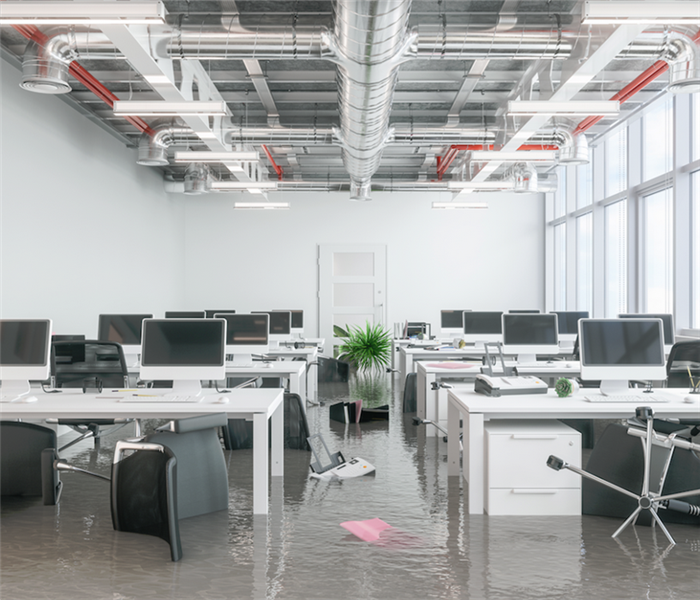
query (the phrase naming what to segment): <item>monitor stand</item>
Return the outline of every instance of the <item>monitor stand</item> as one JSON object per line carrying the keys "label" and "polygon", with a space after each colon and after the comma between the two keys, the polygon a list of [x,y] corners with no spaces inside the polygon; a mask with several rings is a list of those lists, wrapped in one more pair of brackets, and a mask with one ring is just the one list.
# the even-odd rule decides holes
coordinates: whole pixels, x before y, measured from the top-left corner
{"label": "monitor stand", "polygon": [[253,367],[253,361],[252,354],[248,354],[234,353],[232,358],[234,359],[229,363],[229,366],[234,367]]}
{"label": "monitor stand", "polygon": [[128,367],[136,367],[140,366],[140,354],[136,353],[125,353],[125,362]]}
{"label": "monitor stand", "polygon": [[21,397],[30,393],[31,389],[30,382],[27,380],[3,380],[0,389],[0,402],[13,402]]}
{"label": "monitor stand", "polygon": [[531,364],[536,363],[537,359],[536,354],[518,354],[516,359],[517,363],[522,365],[527,364]]}
{"label": "monitor stand", "polygon": [[629,380],[602,380],[600,384],[600,393],[605,396],[614,395],[622,395],[629,394]]}
{"label": "monitor stand", "polygon": [[280,346],[280,344],[279,340],[269,340],[269,349],[272,350],[278,350]]}
{"label": "monitor stand", "polygon": [[200,396],[202,392],[200,380],[174,380],[171,392],[174,395]]}

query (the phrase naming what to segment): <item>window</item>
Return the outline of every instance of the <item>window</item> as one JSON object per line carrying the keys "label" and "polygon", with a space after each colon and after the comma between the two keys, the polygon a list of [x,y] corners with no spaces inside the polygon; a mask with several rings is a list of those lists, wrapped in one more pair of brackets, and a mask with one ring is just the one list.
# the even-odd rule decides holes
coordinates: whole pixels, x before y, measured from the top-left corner
{"label": "window", "polygon": [[[700,328],[700,171],[697,171],[692,174],[691,186],[692,184],[692,204],[691,208],[692,222],[692,252],[691,265],[692,279],[691,283],[692,287],[692,326],[695,328]],[[700,98],[700,93],[695,95]]]}
{"label": "window", "polygon": [[555,226],[553,231],[554,237],[554,276],[553,280],[554,296],[554,310],[566,310],[566,224],[563,223]]}
{"label": "window", "polygon": [[692,120],[692,142],[691,155],[693,160],[697,160],[700,159],[700,93],[695,93],[692,97],[691,122]]}
{"label": "window", "polygon": [[592,213],[587,213],[576,218],[576,244],[577,248],[576,257],[576,292],[577,296],[576,305],[576,310],[580,311],[585,310],[592,314],[593,294],[592,286],[593,284],[592,272],[593,266],[593,250]]}
{"label": "window", "polygon": [[576,209],[583,208],[590,205],[593,201],[592,168],[592,161],[587,164],[576,167],[576,181],[577,185],[576,194]]}
{"label": "window", "polygon": [[611,196],[624,191],[627,187],[627,128],[621,128],[607,138],[605,144],[605,171],[606,175],[605,186],[606,196]]}
{"label": "window", "polygon": [[646,312],[672,312],[673,308],[673,222],[672,189],[668,188],[644,197],[644,208],[643,271],[644,275],[642,292],[643,298],[643,307]]}
{"label": "window", "polygon": [[673,168],[673,149],[674,145],[673,126],[673,102],[671,97],[667,95],[664,99],[656,104],[654,108],[643,117],[643,178],[648,180],[668,172]]}
{"label": "window", "polygon": [[555,195],[554,218],[562,217],[567,211],[566,200],[567,192],[566,194],[567,186],[567,167],[560,167],[558,170],[558,181],[557,190]]}
{"label": "window", "polygon": [[604,293],[606,317],[615,317],[620,313],[627,312],[627,208],[625,199],[605,207],[604,218],[605,237],[604,241],[605,261],[605,288]]}

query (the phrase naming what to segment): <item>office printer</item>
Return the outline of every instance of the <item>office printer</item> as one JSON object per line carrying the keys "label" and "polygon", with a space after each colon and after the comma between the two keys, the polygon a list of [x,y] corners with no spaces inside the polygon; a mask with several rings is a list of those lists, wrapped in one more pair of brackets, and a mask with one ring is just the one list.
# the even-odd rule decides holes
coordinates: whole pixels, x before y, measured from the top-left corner
{"label": "office printer", "polygon": [[[493,397],[499,397],[505,395],[509,395],[547,393],[548,385],[538,377],[532,376],[518,376],[516,367],[506,367],[501,342],[488,342],[484,344],[486,362],[485,369],[487,373],[478,374],[475,379],[474,392]],[[504,376],[494,376],[489,346],[496,346],[499,354]]]}

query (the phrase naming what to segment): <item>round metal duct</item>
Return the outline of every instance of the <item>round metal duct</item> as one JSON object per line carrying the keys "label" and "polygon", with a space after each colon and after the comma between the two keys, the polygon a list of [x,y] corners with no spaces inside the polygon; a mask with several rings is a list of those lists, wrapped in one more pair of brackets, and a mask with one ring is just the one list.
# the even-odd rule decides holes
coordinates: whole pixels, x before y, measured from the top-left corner
{"label": "round metal duct", "polygon": [[532,163],[516,163],[513,167],[512,174],[514,181],[514,191],[517,193],[531,193],[538,192],[538,174],[536,169]]}
{"label": "round metal duct", "polygon": [[70,59],[70,52],[65,45],[53,44],[50,49],[43,48],[34,42],[30,42],[25,50],[22,63],[23,77],[20,85],[23,89],[37,93],[50,94],[61,94],[71,92],[71,87],[68,82],[68,78]]}
{"label": "round metal duct", "polygon": [[694,41],[682,35],[674,34],[672,39],[668,44],[665,56],[661,57],[669,63],[670,78],[669,91],[673,93],[693,93],[700,92],[700,49]]}
{"label": "round metal duct", "polygon": [[581,133],[575,136],[570,136],[571,140],[559,146],[559,163],[569,165],[582,165],[590,163],[589,146],[585,135]]}
{"label": "round metal duct", "polygon": [[208,192],[208,172],[206,166],[201,163],[192,163],[187,167],[184,178],[184,194],[189,195],[198,195]]}

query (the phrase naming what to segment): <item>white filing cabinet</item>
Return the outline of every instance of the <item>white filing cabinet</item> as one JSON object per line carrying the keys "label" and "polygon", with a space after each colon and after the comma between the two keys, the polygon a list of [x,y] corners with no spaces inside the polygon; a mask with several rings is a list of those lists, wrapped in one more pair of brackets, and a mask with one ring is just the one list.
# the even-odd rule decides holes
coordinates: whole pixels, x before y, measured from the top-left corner
{"label": "white filing cabinet", "polygon": [[486,463],[485,496],[484,503],[486,512],[491,515],[581,515],[581,482],[579,476],[567,470],[555,471],[546,466],[549,455],[555,455],[576,466],[581,466],[581,434],[558,421],[542,420],[495,420],[484,424]]}

